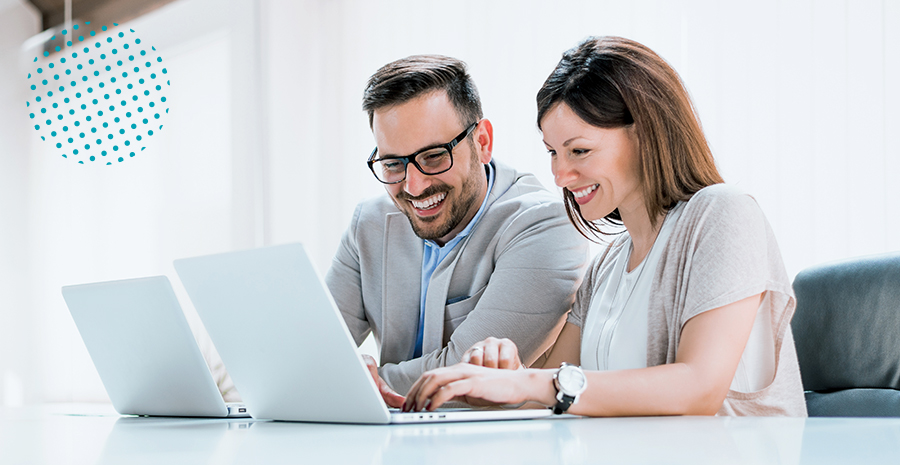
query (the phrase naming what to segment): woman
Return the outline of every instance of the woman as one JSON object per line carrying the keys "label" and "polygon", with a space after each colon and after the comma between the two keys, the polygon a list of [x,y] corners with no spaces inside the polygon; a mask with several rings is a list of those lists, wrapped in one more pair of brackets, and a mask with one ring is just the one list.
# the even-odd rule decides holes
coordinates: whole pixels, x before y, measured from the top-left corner
{"label": "woman", "polygon": [[724,184],[718,172],[687,93],[677,73],[649,48],[624,38],[592,38],[566,52],[537,95],[538,119],[557,185],[563,188],[567,211],[575,227],[588,237],[604,234],[607,225],[624,225],[626,232],[616,237],[589,268],[572,310],[543,369],[524,369],[512,341],[490,338],[467,350],[468,362],[425,373],[410,389],[403,410],[432,410],[453,398],[477,405],[535,402],[574,414],[596,416],[689,414],[696,415],[807,415],[790,326],[795,301],[773,233],[754,199]]}

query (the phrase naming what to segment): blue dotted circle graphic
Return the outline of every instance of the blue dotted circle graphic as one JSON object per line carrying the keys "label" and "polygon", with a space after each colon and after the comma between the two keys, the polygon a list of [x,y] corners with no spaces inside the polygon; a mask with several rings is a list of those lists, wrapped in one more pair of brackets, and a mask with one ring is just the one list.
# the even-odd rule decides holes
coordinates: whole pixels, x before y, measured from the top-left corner
{"label": "blue dotted circle graphic", "polygon": [[130,159],[146,149],[149,143],[164,126],[163,121],[169,111],[169,72],[155,47],[144,44],[132,29],[118,31],[118,23],[93,30],[89,22],[74,25],[72,31],[62,30],[61,38],[66,47],[54,46],[55,53],[45,51],[33,60],[34,68],[27,75],[29,97],[26,103],[28,119],[43,141],[49,142],[61,157],[82,164],[101,164],[110,165]]}

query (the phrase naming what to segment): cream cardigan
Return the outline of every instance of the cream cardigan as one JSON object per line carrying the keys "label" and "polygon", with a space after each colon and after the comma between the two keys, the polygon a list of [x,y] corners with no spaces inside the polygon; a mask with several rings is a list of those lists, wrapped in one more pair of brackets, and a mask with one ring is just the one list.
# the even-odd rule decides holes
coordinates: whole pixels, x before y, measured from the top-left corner
{"label": "cream cardigan", "polygon": [[[719,184],[702,189],[689,200],[666,245],[653,281],[648,312],[647,367],[675,362],[682,327],[694,316],[763,292],[762,309],[770,318],[774,337],[776,373],[771,384],[757,392],[745,393],[730,390],[718,414],[724,415],[789,416],[807,416],[805,401],[790,324],[796,304],[794,295],[772,230],[755,200],[730,186]],[[622,250],[620,236],[595,258],[578,292],[568,321],[583,329],[595,285],[608,277],[616,257]]]}

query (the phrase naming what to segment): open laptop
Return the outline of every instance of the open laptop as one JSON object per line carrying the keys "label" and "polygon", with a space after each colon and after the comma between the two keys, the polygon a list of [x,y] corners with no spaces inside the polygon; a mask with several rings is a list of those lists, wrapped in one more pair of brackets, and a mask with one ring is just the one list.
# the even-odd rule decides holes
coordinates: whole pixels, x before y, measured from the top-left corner
{"label": "open laptop", "polygon": [[460,409],[410,413],[389,410],[383,401],[324,282],[314,267],[301,244],[290,244],[222,254],[175,260],[174,266],[253,418],[296,421],[376,424],[422,422],[467,421],[537,418],[551,415],[550,410],[494,410]]}
{"label": "open laptop", "polygon": [[165,276],[140,278],[69,286],[61,288],[65,301],[116,411],[122,414],[193,417],[248,417],[249,413],[243,404],[224,402],[190,329],[169,281]]}

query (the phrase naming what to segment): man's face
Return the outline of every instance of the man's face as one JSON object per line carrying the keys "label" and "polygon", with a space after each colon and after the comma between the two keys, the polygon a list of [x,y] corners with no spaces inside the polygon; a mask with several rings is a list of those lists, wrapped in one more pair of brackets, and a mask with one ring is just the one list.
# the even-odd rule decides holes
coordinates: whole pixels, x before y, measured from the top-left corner
{"label": "man's face", "polygon": [[[415,233],[421,238],[433,240],[441,244],[446,243],[464,228],[477,212],[486,193],[487,181],[483,164],[490,162],[490,122],[486,131],[480,123],[471,137],[460,142],[453,150],[453,166],[449,171],[436,175],[424,175],[411,162],[407,168],[406,179],[399,183],[385,185],[387,191],[399,209],[407,216]],[[428,147],[448,143],[463,131],[470,122],[461,122],[445,92],[440,91],[427,94],[402,104],[377,110],[373,113],[373,131],[378,149],[378,157],[406,156]]]}

